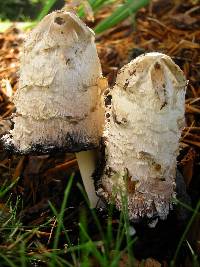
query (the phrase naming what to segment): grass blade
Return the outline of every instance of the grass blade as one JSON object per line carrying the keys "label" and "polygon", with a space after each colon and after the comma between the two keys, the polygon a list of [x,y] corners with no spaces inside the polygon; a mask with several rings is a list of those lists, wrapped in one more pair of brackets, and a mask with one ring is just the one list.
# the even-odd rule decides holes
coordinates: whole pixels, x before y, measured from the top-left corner
{"label": "grass blade", "polygon": [[41,12],[39,14],[36,19],[37,22],[41,20],[42,18],[48,14],[50,10],[56,2],[58,0],[48,0],[44,1],[45,4],[44,5]]}
{"label": "grass blade", "polygon": [[[102,228],[97,216],[95,211],[94,209],[90,209],[90,211],[97,227],[102,239],[104,240],[105,238],[105,236]],[[90,204],[89,203],[87,195],[85,191],[80,183],[77,183],[77,187],[78,187],[86,202],[88,207],[89,207]]]}
{"label": "grass blade", "polygon": [[171,264],[171,266],[175,266],[175,263],[180,250],[183,243],[186,238],[186,236],[193,222],[197,215],[200,208],[200,199],[199,202],[198,202],[193,214],[191,217],[191,218],[185,229],[179,242],[172,261]]}
{"label": "grass blade", "polygon": [[[117,0],[88,0],[88,3],[91,7],[94,13],[95,13],[101,8],[106,5],[111,4]],[[81,18],[85,17],[86,14],[85,13],[83,5],[81,5],[78,12],[78,16]]]}
{"label": "grass blade", "polygon": [[22,241],[20,245],[20,252],[19,250],[20,254],[20,257],[21,267],[26,267],[27,266],[26,253],[26,249],[25,245],[26,245],[24,241]]}
{"label": "grass blade", "polygon": [[0,198],[2,198],[8,191],[12,189],[15,184],[19,181],[20,177],[17,177],[11,184],[0,190]]}
{"label": "grass blade", "polygon": [[82,233],[89,242],[89,248],[94,256],[99,262],[101,265],[99,266],[103,266],[107,267],[108,266],[107,257],[106,259],[105,254],[102,255],[98,250],[96,246],[93,242],[81,223],[79,223],[80,231],[81,229]]}
{"label": "grass blade", "polygon": [[67,202],[70,191],[71,188],[74,175],[73,174],[70,178],[70,179],[66,188],[64,194],[63,202],[62,203],[60,212],[58,216],[58,223],[55,236],[53,248],[56,249],[57,249],[58,245],[59,239],[60,234],[63,223],[63,221],[65,209]]}
{"label": "grass blade", "polygon": [[[53,249],[56,251],[56,250],[58,247],[59,239],[62,227],[63,227],[63,220],[66,206],[68,198],[72,184],[72,183],[74,176],[75,175],[71,175],[71,176],[68,183],[64,193],[64,196],[60,211],[60,212],[57,217],[57,226],[54,240],[53,245]],[[56,252],[54,252],[53,252],[51,256],[52,256],[52,261],[50,265],[50,266],[54,267],[55,266],[56,258]]]}
{"label": "grass blade", "polygon": [[127,2],[115,10],[110,16],[99,23],[94,29],[95,33],[99,34],[108,29],[109,29],[127,18],[131,15],[129,14],[133,14],[136,12],[141,8],[145,6],[149,3],[149,0],[138,0],[132,1],[134,0],[128,0]]}
{"label": "grass blade", "polygon": [[4,259],[4,260],[8,265],[6,266],[13,267],[17,267],[17,265],[14,265],[16,264],[12,261],[6,256],[1,253],[0,254],[0,258]]}

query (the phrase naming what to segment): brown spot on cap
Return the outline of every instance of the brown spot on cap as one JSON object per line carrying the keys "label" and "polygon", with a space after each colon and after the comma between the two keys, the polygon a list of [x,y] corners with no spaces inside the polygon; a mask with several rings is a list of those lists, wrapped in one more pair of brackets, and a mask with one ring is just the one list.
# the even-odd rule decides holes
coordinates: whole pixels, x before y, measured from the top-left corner
{"label": "brown spot on cap", "polygon": [[156,171],[160,171],[161,169],[161,165],[157,163],[155,163],[154,167]]}
{"label": "brown spot on cap", "polygon": [[127,78],[126,81],[123,87],[124,90],[126,90],[129,84],[129,80]]}
{"label": "brown spot on cap", "polygon": [[155,64],[155,69],[160,69],[161,67],[159,63],[157,61]]}
{"label": "brown spot on cap", "polygon": [[112,97],[111,95],[107,95],[105,98],[105,106],[107,106],[111,105]]}
{"label": "brown spot on cap", "polygon": [[54,22],[58,24],[59,25],[61,25],[65,23],[65,20],[61,17],[56,17],[54,20]]}
{"label": "brown spot on cap", "polygon": [[104,94],[105,96],[109,94],[110,92],[110,90],[108,89],[104,91]]}

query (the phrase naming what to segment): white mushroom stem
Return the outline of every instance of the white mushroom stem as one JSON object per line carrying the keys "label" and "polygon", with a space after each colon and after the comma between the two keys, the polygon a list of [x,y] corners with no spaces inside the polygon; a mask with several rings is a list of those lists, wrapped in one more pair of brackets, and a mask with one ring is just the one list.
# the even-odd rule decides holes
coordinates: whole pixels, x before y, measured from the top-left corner
{"label": "white mushroom stem", "polygon": [[96,167],[96,151],[94,148],[93,150],[83,151],[79,152],[75,154],[76,156],[79,167],[80,172],[82,177],[83,183],[88,196],[90,207],[91,208],[95,208],[97,204],[99,198],[97,196],[95,191],[94,182],[92,178],[92,175]]}

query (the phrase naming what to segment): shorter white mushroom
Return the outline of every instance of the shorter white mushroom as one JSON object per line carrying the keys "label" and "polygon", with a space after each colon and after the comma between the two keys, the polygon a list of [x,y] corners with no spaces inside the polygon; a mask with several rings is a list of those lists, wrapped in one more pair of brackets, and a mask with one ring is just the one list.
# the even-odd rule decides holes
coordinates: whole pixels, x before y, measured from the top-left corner
{"label": "shorter white mushroom", "polygon": [[102,75],[101,67],[97,53],[95,44],[93,31],[89,28],[73,13],[62,11],[56,11],[46,16],[28,35],[25,42],[21,60],[19,87],[14,97],[14,101],[16,108],[16,112],[13,119],[14,127],[9,133],[3,137],[6,148],[22,154],[34,153],[37,154],[51,153],[57,151],[76,152],[78,162],[86,190],[92,207],[96,206],[97,198],[91,176],[95,168],[95,158],[93,149],[98,147],[103,128],[104,114],[103,106],[101,101],[102,89],[101,83]]}
{"label": "shorter white mushroom", "polygon": [[184,103],[186,86],[187,82],[180,68],[172,61],[170,57],[160,53],[154,53],[146,54],[136,58],[122,68],[117,77],[116,84],[110,92],[112,98],[111,107],[108,108],[106,116],[108,119],[105,126],[104,133],[106,161],[104,171],[99,183],[98,194],[109,201],[114,200],[118,209],[122,209],[122,200],[123,196],[127,197],[129,218],[137,221],[142,218],[152,218],[156,216],[165,220],[172,205],[172,199],[175,195],[176,158],[179,150],[179,139],[181,135],[181,130],[184,125]]}

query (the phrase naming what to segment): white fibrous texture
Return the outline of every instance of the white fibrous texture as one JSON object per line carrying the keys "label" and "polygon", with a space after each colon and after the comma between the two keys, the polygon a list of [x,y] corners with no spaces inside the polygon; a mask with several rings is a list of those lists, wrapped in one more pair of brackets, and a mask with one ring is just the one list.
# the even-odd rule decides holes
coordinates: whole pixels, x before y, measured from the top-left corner
{"label": "white fibrous texture", "polygon": [[175,195],[176,160],[179,150],[179,139],[181,135],[181,130],[184,125],[184,111],[185,93],[187,82],[181,69],[167,56],[163,54],[154,52],[142,55],[123,67],[118,74],[115,86],[109,91],[112,98],[111,105],[107,107],[107,111],[106,116],[107,120],[103,135],[105,142],[105,168],[99,184],[98,194],[109,201],[114,200],[118,209],[122,209],[124,203],[128,202],[128,208],[129,218],[136,221],[142,218],[156,218],[166,219],[167,216],[172,206],[172,199]]}
{"label": "white fibrous texture", "polygon": [[27,36],[21,58],[21,62],[19,88],[14,97],[14,103],[16,107],[16,113],[14,117],[14,129],[10,131],[9,135],[4,136],[4,141],[8,147],[12,147],[17,151],[21,153],[27,153],[35,150],[36,151],[46,152],[54,148],[63,149],[67,151],[78,151],[98,146],[99,139],[102,134],[102,128],[104,117],[104,113],[100,99],[102,92],[98,81],[102,79],[102,72],[94,41],[94,33],[73,13],[61,11],[56,11],[46,16]]}

